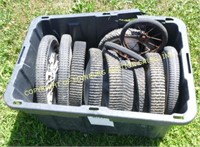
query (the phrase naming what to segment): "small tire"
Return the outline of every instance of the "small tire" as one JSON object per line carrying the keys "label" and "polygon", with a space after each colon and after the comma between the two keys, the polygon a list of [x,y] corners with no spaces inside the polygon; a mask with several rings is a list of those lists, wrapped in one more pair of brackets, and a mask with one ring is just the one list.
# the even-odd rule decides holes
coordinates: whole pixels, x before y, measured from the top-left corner
{"label": "small tire", "polygon": [[115,110],[124,110],[123,97],[123,91],[122,74],[121,67],[120,65],[119,58],[116,52],[111,50],[105,50],[104,53],[106,60],[108,69],[109,85],[108,107]]}
{"label": "small tire", "polygon": [[[141,18],[134,20],[127,23],[123,28],[121,32],[121,34],[120,39],[122,44],[127,47],[125,41],[125,39],[124,39],[127,32],[129,30],[132,28],[132,29],[136,28],[135,29],[143,30],[139,27],[145,26],[145,30],[142,31],[147,31],[146,28],[148,26],[150,26],[155,29],[155,28],[157,29],[156,32],[157,33],[161,34],[162,36],[160,40],[163,41],[160,44],[158,49],[156,50],[159,52],[161,52],[166,44],[167,44],[168,40],[168,33],[165,27],[159,22],[153,19],[147,18]],[[152,40],[157,41],[159,41],[153,36],[156,35],[155,33],[152,37],[151,35]],[[141,38],[141,42],[140,40],[139,43],[142,44],[145,42],[142,43],[143,38],[142,40]],[[147,47],[151,44],[145,44],[145,47]],[[149,32],[144,32],[148,35],[149,35]],[[148,42],[152,43],[151,41]],[[147,42],[149,41],[144,41]]]}
{"label": "small tire", "polygon": [[62,105],[69,105],[69,88],[70,70],[71,63],[72,45],[72,39],[70,35],[68,34],[63,34],[61,38],[59,52],[59,58],[58,75],[58,85],[57,92],[58,97],[57,104]]}
{"label": "small tire", "polygon": [[164,49],[164,51],[162,52],[164,67],[165,74],[166,80],[166,99],[167,97],[166,104],[166,108],[165,113],[167,114],[171,114],[174,110],[178,100],[179,92],[180,73],[180,68],[178,55],[177,51],[174,47],[168,46],[167,45]]}
{"label": "small tire", "polygon": [[77,41],[74,43],[73,52],[71,67],[70,88],[69,102],[70,106],[78,106],[82,105],[83,89],[84,70],[85,62],[86,46],[86,42],[81,41]]}
{"label": "small tire", "polygon": [[142,57],[144,56],[142,56],[136,52],[128,49],[128,48],[122,46],[112,42],[107,42],[104,44],[106,50],[107,49],[113,49],[123,53],[129,56],[130,58],[131,56],[134,60],[143,61],[146,59]]}
{"label": "small tire", "polygon": [[52,104],[54,100],[48,100],[47,95],[47,88],[46,84],[47,80],[46,79],[46,75],[48,68],[48,58],[50,58],[50,53],[53,51],[57,52],[59,44],[56,38],[52,35],[47,35],[43,37],[39,45],[38,50],[36,61],[36,65],[35,72],[36,78],[35,82],[36,80],[35,86],[36,84],[36,89],[40,89],[36,91],[37,102],[39,103]]}
{"label": "small tire", "polygon": [[101,105],[102,96],[103,86],[103,77],[104,73],[103,68],[103,61],[102,52],[100,49],[94,48],[90,48],[89,50],[89,54],[90,56],[89,61],[86,67],[85,76],[86,74],[87,78],[84,82],[85,91],[84,96],[84,101],[86,105],[102,106]]}
{"label": "small tire", "polygon": [[157,53],[148,53],[145,55],[147,62],[148,62],[146,72],[147,84],[148,100],[149,98],[150,107],[149,109],[150,113],[163,114],[164,114],[165,108],[165,100],[166,96],[165,89],[165,80],[164,69],[162,60],[161,56]]}

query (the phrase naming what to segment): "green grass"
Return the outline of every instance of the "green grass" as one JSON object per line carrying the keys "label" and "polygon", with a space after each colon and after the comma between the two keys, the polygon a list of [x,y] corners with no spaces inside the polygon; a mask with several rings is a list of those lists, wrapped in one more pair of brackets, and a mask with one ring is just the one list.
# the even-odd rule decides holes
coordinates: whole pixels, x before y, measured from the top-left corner
{"label": "green grass", "polygon": [[35,0],[0,0],[0,115],[0,146],[17,145],[106,145],[140,145],[163,146],[176,145],[183,146],[200,145],[200,111],[194,121],[188,125],[182,126],[174,126],[166,135],[163,139],[149,139],[144,137],[124,136],[102,134],[88,135],[77,132],[59,132],[47,128],[34,117],[27,114],[9,109],[4,103],[3,98],[3,94],[9,81],[13,69],[18,56],[29,25],[32,19],[40,15],[59,14],[78,13],[83,12],[116,10],[123,9],[138,8],[150,15],[174,16],[183,20],[187,26],[192,59],[193,72],[195,80],[196,95],[197,95],[198,110],[200,110],[200,66],[199,67],[200,59],[200,34],[199,36],[200,28],[200,0],[141,0],[112,0],[109,2],[105,0],[96,1],[88,0],[72,1],[74,0]]}

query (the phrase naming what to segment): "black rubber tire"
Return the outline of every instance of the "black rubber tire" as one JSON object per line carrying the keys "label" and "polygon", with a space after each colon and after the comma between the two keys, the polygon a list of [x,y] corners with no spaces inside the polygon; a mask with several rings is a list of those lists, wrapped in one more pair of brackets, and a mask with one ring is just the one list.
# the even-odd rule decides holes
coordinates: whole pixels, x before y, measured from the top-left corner
{"label": "black rubber tire", "polygon": [[166,96],[165,87],[165,80],[164,69],[162,60],[161,56],[157,53],[148,53],[145,55],[148,63],[147,66],[146,76],[147,80],[147,87],[148,95],[150,106],[150,113],[164,114],[165,108],[165,100]]}
{"label": "black rubber tire", "polygon": [[145,72],[144,67],[136,67],[134,68],[135,82],[135,100],[136,104],[134,105],[135,107],[134,109],[135,111],[144,112],[146,108],[145,107],[145,103],[146,89],[146,85]]}
{"label": "black rubber tire", "polygon": [[110,42],[106,42],[104,45],[106,49],[114,49],[119,51],[130,56],[131,57],[139,61],[142,61],[146,59],[144,58],[140,55],[134,51],[128,49],[115,43]]}
{"label": "black rubber tire", "polygon": [[57,52],[59,44],[56,38],[52,35],[47,35],[43,37],[39,45],[38,50],[36,61],[36,66],[35,71],[36,81],[35,85],[37,89],[41,89],[42,90],[37,90],[36,95],[38,104],[39,103],[43,103],[47,104],[48,103],[47,99],[46,84],[46,74],[48,61],[48,54],[51,49]]}
{"label": "black rubber tire", "polygon": [[122,73],[120,65],[119,58],[116,52],[114,51],[109,50],[105,50],[104,53],[107,63],[109,79],[109,86],[108,107],[115,110],[124,110],[123,97],[123,88],[122,77]]}
{"label": "black rubber tire", "polygon": [[76,41],[74,44],[72,60],[71,67],[70,87],[70,89],[69,102],[70,106],[78,106],[82,105],[83,90],[84,74],[85,59],[86,49],[86,42],[80,41]]}
{"label": "black rubber tire", "polygon": [[134,78],[133,71],[129,69],[122,69],[122,77],[124,93],[123,103],[124,105],[124,110],[126,110],[131,111],[133,107],[134,95]]}
{"label": "black rubber tire", "polygon": [[[98,46],[99,49],[103,49],[105,43],[107,42],[111,42],[121,45],[120,37],[122,29],[123,28],[118,28],[120,29],[116,29],[110,32],[103,37],[100,42]],[[132,46],[134,46],[134,51],[140,52],[139,51],[139,46],[136,39],[131,39]],[[127,32],[126,35],[131,35],[131,32]],[[126,40],[126,37],[125,38]]]}
{"label": "black rubber tire", "polygon": [[179,94],[179,90],[180,74],[180,68],[178,55],[177,51],[174,47],[168,46],[167,45],[164,49],[163,53],[162,51],[163,58],[164,68],[166,80],[166,108],[165,113],[170,114],[173,112],[177,103]]}
{"label": "black rubber tire", "polygon": [[85,71],[85,76],[86,74],[87,78],[84,82],[85,91],[84,94],[84,101],[86,105],[102,106],[101,105],[102,96],[103,84],[103,74],[104,76],[103,67],[103,62],[102,51],[99,49],[95,48],[91,48],[90,47],[89,52],[90,57]]}
{"label": "black rubber tire", "polygon": [[158,52],[161,52],[166,44],[167,44],[168,40],[168,34],[166,28],[159,22],[153,19],[147,18],[140,18],[135,20],[134,20],[127,23],[123,28],[121,32],[121,34],[120,39],[122,44],[124,44],[124,37],[126,33],[129,28],[133,28],[137,26],[137,25],[141,25],[140,26],[145,24],[145,25],[149,24],[148,25],[155,27],[160,31],[162,35],[162,39],[163,41],[160,46],[160,50],[159,48]]}
{"label": "black rubber tire", "polygon": [[70,35],[68,34],[63,34],[61,38],[59,52],[59,56],[58,73],[58,84],[57,93],[58,97],[57,100],[57,104],[62,105],[69,105],[69,88],[70,70],[71,63],[72,45],[72,39]]}

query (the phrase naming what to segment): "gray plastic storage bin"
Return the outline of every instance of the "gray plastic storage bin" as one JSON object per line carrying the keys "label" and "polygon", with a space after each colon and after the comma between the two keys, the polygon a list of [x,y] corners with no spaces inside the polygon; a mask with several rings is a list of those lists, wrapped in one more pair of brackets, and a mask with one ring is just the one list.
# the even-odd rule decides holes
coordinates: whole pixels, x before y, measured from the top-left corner
{"label": "gray plastic storage bin", "polygon": [[[104,13],[91,13],[81,14],[59,15],[38,17],[32,21],[14,70],[11,79],[4,96],[7,105],[12,108],[21,110],[25,112],[35,114],[44,123],[49,127],[56,129],[77,130],[88,133],[97,132],[102,132],[122,134],[131,134],[152,137],[162,137],[172,125],[186,124],[193,120],[197,112],[197,108],[194,84],[189,49],[186,27],[182,21],[176,18],[159,16],[160,17],[144,16],[138,9],[131,10],[115,11]],[[91,47],[97,47],[100,40],[105,34],[114,29],[124,26],[126,19],[138,18],[136,17],[150,17],[163,23],[167,30],[169,35],[169,40],[167,45],[173,46],[178,50],[181,66],[180,93],[178,106],[175,113],[168,115],[153,114],[137,112],[112,110],[105,107],[97,107],[84,105],[79,107],[57,105],[53,105],[34,103],[35,95],[25,95],[25,90],[34,88],[35,78],[35,65],[38,46],[42,37],[45,35],[50,34],[54,35],[60,40],[62,34],[71,34],[73,38],[73,41],[80,40],[87,42],[87,50]]]}

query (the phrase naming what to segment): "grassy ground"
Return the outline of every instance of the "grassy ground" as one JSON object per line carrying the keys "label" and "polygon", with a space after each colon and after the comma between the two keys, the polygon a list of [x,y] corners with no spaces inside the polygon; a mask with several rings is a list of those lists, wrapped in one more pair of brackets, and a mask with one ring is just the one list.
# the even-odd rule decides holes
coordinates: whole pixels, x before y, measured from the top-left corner
{"label": "grassy ground", "polygon": [[199,134],[200,130],[200,111],[194,121],[188,125],[184,126],[175,126],[169,131],[163,139],[150,139],[142,137],[109,135],[104,134],[98,135],[87,135],[77,132],[58,132],[47,128],[32,116],[16,111],[12,110],[5,106],[3,99],[3,94],[7,85],[19,53],[29,25],[32,19],[40,15],[49,14],[61,14],[85,12],[115,10],[133,8],[138,8],[150,15],[154,15],[173,16],[181,19],[187,24],[192,59],[192,63],[194,76],[198,107],[200,109],[200,68],[199,64],[200,60],[200,34],[199,36],[200,28],[200,0],[141,0],[112,0],[109,2],[106,0],[95,1],[87,0],[78,1],[66,0],[0,0],[0,115],[0,146],[17,145],[114,145],[149,145],[154,146],[161,145],[159,146],[180,145],[178,146],[187,145],[200,145],[200,138]]}

